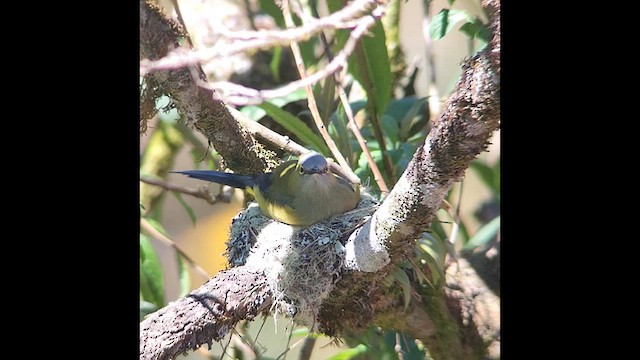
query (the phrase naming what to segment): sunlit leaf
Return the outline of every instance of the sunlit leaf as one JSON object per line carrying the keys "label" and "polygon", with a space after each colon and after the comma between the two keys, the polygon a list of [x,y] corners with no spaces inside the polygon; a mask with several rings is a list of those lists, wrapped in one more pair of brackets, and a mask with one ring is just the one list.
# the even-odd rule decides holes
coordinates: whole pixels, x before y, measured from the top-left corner
{"label": "sunlit leaf", "polygon": [[443,37],[455,27],[459,22],[464,21],[471,21],[471,19],[466,12],[462,10],[450,9],[442,9],[439,13],[434,16],[430,24],[429,31],[430,36],[433,40],[437,40]]}
{"label": "sunlit leaf", "polygon": [[[298,101],[303,100],[307,98],[306,91],[303,89],[299,89],[284,96],[271,99],[268,102],[280,108],[289,103]],[[257,121],[266,115],[266,111],[258,106],[251,105],[249,106],[245,106],[239,111],[248,118],[252,120]]]}
{"label": "sunlit leaf", "polygon": [[467,243],[464,247],[466,249],[477,247],[485,244],[494,238],[498,232],[500,228],[500,216],[496,216],[493,220],[481,227],[471,239]]}
{"label": "sunlit leaf", "polygon": [[300,337],[308,336],[310,335],[315,336],[314,334],[310,333],[309,329],[305,327],[301,328],[298,328],[292,331],[292,336],[302,336]]}
{"label": "sunlit leaf", "polygon": [[297,136],[304,144],[313,148],[317,151],[325,155],[329,154],[328,148],[324,143],[323,139],[312,131],[304,122],[295,116],[273,104],[267,102],[259,105],[270,116],[279,124],[289,131]]}
{"label": "sunlit leaf", "polygon": [[360,344],[355,347],[350,349],[345,350],[327,359],[330,360],[348,360],[365,353],[369,350],[367,346],[363,344]]}
{"label": "sunlit leaf", "polygon": [[142,299],[159,307],[165,306],[164,289],[164,281],[162,269],[160,261],[148,237],[143,234],[140,234],[140,290]]}
{"label": "sunlit leaf", "polygon": [[163,235],[168,236],[166,231],[160,222],[155,219],[150,217],[147,217],[145,218],[152,227]]}

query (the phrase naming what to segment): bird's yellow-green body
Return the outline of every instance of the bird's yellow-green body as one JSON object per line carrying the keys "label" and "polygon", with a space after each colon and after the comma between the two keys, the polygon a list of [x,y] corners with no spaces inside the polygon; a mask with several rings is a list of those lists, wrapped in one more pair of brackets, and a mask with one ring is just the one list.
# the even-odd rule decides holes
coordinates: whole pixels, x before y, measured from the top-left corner
{"label": "bird's yellow-green body", "polygon": [[241,175],[215,171],[197,170],[178,172],[194,178],[220,183],[239,188],[243,188],[254,196],[262,212],[273,219],[292,225],[307,226],[355,208],[360,198],[359,184],[352,184],[338,175],[331,173],[325,158],[319,154],[311,152],[302,156],[297,160],[290,160],[283,163],[271,173],[248,175]]}

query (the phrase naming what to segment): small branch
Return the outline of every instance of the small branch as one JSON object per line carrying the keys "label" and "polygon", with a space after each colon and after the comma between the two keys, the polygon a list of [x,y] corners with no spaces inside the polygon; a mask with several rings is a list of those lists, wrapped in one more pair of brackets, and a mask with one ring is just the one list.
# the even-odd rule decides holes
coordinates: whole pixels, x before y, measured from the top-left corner
{"label": "small branch", "polygon": [[[251,173],[257,173],[265,171],[273,161],[274,155],[266,151],[247,133],[240,127],[230,114],[227,107],[223,102],[218,100],[218,96],[214,91],[198,86],[195,80],[203,80],[207,78],[199,66],[194,66],[190,68],[150,73],[145,76],[145,82],[158,89],[156,93],[168,95],[185,118],[188,125],[192,125],[207,138],[224,159],[228,167],[238,172]],[[185,35],[179,24],[167,18],[152,0],[140,0],[140,57],[150,59],[161,59],[178,46],[180,38]]]}
{"label": "small branch", "polygon": [[231,202],[231,197],[233,193],[233,189],[231,188],[227,191],[222,191],[214,196],[208,191],[208,187],[204,185],[196,189],[184,187],[172,184],[153,178],[146,176],[141,176],[140,181],[151,185],[158,186],[169,191],[174,191],[206,200],[210,204],[215,204],[219,201],[227,203]]}
{"label": "small branch", "polygon": [[[311,85],[307,84],[305,88],[307,95],[308,105],[316,126],[332,153],[334,157],[345,170],[345,171],[353,173],[352,169],[337,147],[335,143],[328,133],[323,121],[320,116]],[[290,45],[301,79],[305,79],[307,77],[303,59],[298,44],[294,41]],[[282,3],[283,4],[282,9],[286,26],[291,29],[294,25],[290,10],[289,0],[283,0]]]}
{"label": "small branch", "polygon": [[395,339],[396,345],[395,343],[394,349],[396,352],[398,356],[398,360],[404,360],[404,357],[402,349],[401,340],[401,334],[398,332],[397,331],[395,335]]}
{"label": "small branch", "polygon": [[[237,121],[241,123],[243,127],[255,137],[269,144],[273,145],[298,156],[310,152],[305,147],[297,143],[286,136],[283,136],[255,121],[246,118],[242,113],[237,110],[230,108],[230,111]],[[338,174],[353,183],[359,183],[360,179],[351,172],[345,171],[340,165],[333,161],[329,161],[329,166],[332,172]]]}
{"label": "small branch", "polygon": [[207,281],[210,277],[204,269],[198,265],[184,252],[178,247],[176,243],[171,240],[159,231],[152,226],[145,218],[141,218],[141,228],[147,232],[151,236],[161,241],[167,245],[175,249],[190,265],[193,268]]}
{"label": "small branch", "polygon": [[375,94],[376,90],[371,79],[369,77],[367,62],[364,50],[360,42],[355,49],[355,57],[360,71],[360,75],[363,83],[362,85],[367,93],[367,102],[366,106],[368,110],[375,138],[379,144],[383,160],[383,165],[390,181],[393,183],[395,179],[394,168],[393,164],[387,150],[379,117],[383,115],[377,113],[377,104]]}
{"label": "small branch", "polygon": [[140,75],[143,76],[153,71],[178,69],[184,67],[199,64],[217,58],[223,58],[252,49],[261,49],[279,46],[288,46],[291,42],[307,40],[320,31],[330,29],[350,28],[354,26],[352,21],[365,14],[378,3],[374,0],[355,0],[349,5],[327,17],[315,20],[308,25],[289,29],[285,31],[276,30],[270,31],[256,31],[234,32],[231,37],[229,30],[221,32],[232,38],[246,40],[231,45],[217,46],[210,48],[193,51],[180,48],[172,51],[161,59],[155,60],[143,59],[140,63]]}
{"label": "small branch", "polygon": [[[358,143],[366,157],[374,177],[374,179],[378,185],[383,197],[389,193],[388,189],[377,165],[373,159],[364,139],[355,121],[354,116],[345,91],[337,72],[333,72],[335,87],[338,92],[340,100],[348,120],[348,127],[357,139]],[[322,42],[327,56],[331,63],[335,59],[331,51],[330,46],[323,31],[320,31],[320,37]],[[315,2],[314,0],[312,8],[314,11],[314,15],[318,16]]]}

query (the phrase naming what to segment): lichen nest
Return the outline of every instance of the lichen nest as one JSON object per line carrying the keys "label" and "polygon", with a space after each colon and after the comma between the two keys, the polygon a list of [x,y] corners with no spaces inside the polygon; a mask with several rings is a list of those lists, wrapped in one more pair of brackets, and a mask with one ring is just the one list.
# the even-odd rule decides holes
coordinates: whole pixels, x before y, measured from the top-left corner
{"label": "lichen nest", "polygon": [[362,188],[360,201],[355,209],[307,227],[291,226],[269,218],[262,214],[257,203],[251,203],[233,219],[226,255],[231,267],[243,265],[253,269],[264,271],[274,298],[274,314],[282,314],[293,317],[296,323],[307,326],[313,330],[317,327],[317,315],[323,300],[329,295],[334,285],[341,277],[345,256],[345,244],[350,234],[367,220],[379,206],[378,202],[367,189]]}

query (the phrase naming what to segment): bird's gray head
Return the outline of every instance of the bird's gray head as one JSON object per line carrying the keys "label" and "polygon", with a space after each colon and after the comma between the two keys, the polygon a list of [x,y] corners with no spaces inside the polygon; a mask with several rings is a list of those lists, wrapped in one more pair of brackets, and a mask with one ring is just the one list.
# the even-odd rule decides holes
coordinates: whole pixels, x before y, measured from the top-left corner
{"label": "bird's gray head", "polygon": [[301,156],[298,161],[300,168],[300,172],[304,174],[308,174],[325,173],[328,171],[328,165],[327,160],[320,154],[315,152],[311,152]]}

